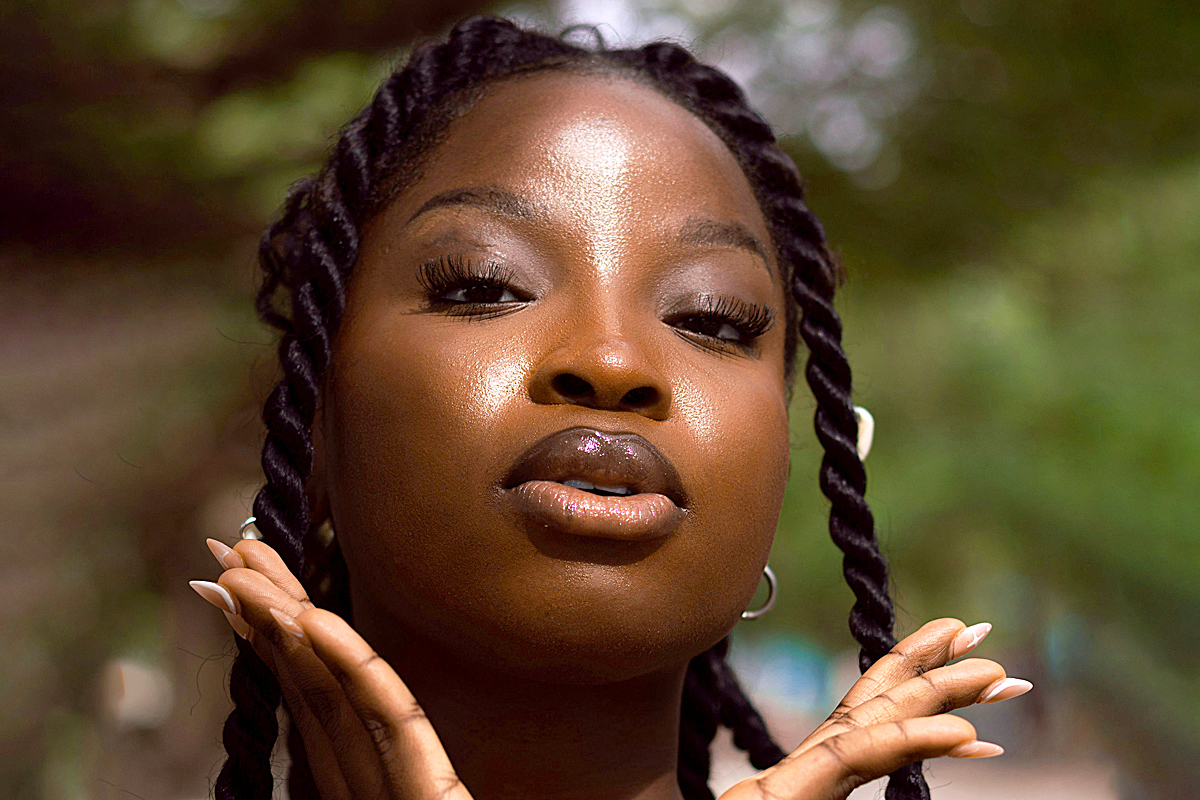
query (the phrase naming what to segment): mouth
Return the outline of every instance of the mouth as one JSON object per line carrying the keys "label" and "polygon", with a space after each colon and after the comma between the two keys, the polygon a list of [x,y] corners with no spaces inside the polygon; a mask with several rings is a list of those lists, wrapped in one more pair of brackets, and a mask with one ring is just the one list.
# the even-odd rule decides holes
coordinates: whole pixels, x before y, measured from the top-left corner
{"label": "mouth", "polygon": [[642,541],[668,535],[683,521],[689,502],[675,467],[652,443],[637,434],[604,432],[579,426],[555,433],[534,444],[517,461],[503,485],[521,515],[544,526],[573,535],[629,541]]}

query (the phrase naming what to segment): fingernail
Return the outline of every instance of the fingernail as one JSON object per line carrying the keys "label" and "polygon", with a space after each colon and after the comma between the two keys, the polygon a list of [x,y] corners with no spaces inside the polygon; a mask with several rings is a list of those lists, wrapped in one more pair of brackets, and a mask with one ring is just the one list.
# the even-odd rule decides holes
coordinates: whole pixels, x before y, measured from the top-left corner
{"label": "fingernail", "polygon": [[251,641],[252,630],[241,616],[232,614],[228,612],[223,612],[227,620],[236,634],[247,641]]}
{"label": "fingernail", "polygon": [[992,630],[991,623],[983,622],[968,627],[961,631],[954,639],[950,648],[950,660],[959,658],[974,649]]}
{"label": "fingernail", "polygon": [[194,580],[188,583],[201,597],[216,607],[231,614],[238,615],[240,611],[234,597],[226,588],[214,582]]}
{"label": "fingernail", "polygon": [[230,547],[219,541],[208,537],[206,544],[216,559],[224,569],[241,568],[246,566],[242,556]]}
{"label": "fingernail", "polygon": [[998,756],[1004,753],[1004,749],[997,744],[975,740],[960,744],[948,752],[948,756],[956,758],[985,758]]}
{"label": "fingernail", "polygon": [[994,683],[982,692],[977,702],[978,704],[997,702],[1013,698],[1025,694],[1033,688],[1033,684],[1027,680],[1012,678],[1005,678]]}
{"label": "fingernail", "polygon": [[303,644],[307,646],[311,647],[311,643],[306,634],[293,617],[275,608],[270,608],[269,610],[272,616],[280,627]]}

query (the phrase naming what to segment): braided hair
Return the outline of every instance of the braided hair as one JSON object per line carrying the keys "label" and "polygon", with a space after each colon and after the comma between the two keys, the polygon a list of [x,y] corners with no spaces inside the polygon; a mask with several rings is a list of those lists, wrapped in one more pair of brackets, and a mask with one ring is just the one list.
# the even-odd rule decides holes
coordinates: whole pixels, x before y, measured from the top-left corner
{"label": "braided hair", "polygon": [[[283,375],[263,406],[266,437],[261,458],[266,482],[254,500],[254,512],[263,540],[274,547],[320,605],[350,615],[345,563],[335,543],[318,541],[305,488],[313,465],[312,423],[345,303],[345,289],[357,258],[363,224],[412,178],[422,156],[434,145],[454,115],[467,109],[491,80],[542,70],[599,71],[622,75],[655,88],[699,117],[723,140],[743,168],[768,222],[787,289],[785,356],[789,386],[800,341],[809,349],[804,374],[816,400],[815,430],[824,451],[819,484],[831,502],[830,533],[844,554],[843,571],[856,599],[849,619],[863,671],[894,646],[894,610],[887,590],[888,572],[875,538],[873,518],[865,499],[865,470],[856,452],[857,424],[851,400],[851,372],[841,344],[841,322],[831,303],[841,276],[818,220],[805,204],[800,173],[734,82],[717,69],[698,63],[684,48],[662,41],[634,49],[588,49],[490,17],[476,17],[457,24],[446,40],[416,48],[406,65],[386,79],[370,103],[343,129],[320,173],[295,185],[280,215],[263,236],[258,255],[264,278],[255,303],[260,318],[281,332],[278,353]],[[727,664],[728,637],[692,659],[687,668],[681,712],[678,778],[685,800],[710,800],[710,745],[719,727],[725,726],[756,769],[769,768],[784,757]],[[222,736],[228,757],[216,781],[216,800],[269,800],[274,786],[270,758],[278,734],[279,684],[251,647],[241,638],[230,678],[233,707]],[[293,800],[316,800],[315,785],[294,725],[287,741],[293,758],[289,786]],[[916,800],[930,797],[918,763],[891,775],[887,800]]]}

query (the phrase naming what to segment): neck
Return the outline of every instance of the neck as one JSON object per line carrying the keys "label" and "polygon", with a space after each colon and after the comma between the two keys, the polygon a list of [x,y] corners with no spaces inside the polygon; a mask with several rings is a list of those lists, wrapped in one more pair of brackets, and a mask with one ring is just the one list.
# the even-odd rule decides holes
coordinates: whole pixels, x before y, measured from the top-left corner
{"label": "neck", "polygon": [[431,641],[409,639],[407,645],[399,646],[394,635],[373,636],[365,620],[355,620],[373,646],[392,665],[422,705],[465,786],[475,800],[681,800],[677,774],[680,705],[685,666],[609,685],[567,685],[531,680],[491,671],[478,664],[466,664]]}

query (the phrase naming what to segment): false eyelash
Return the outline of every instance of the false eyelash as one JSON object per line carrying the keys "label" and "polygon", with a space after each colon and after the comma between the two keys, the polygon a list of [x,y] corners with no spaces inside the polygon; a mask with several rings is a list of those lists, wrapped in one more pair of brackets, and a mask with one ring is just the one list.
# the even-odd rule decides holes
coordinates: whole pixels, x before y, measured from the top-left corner
{"label": "false eyelash", "polygon": [[722,319],[731,324],[748,339],[754,339],[764,334],[774,326],[775,312],[768,306],[748,303],[735,297],[725,296],[715,297],[711,295],[702,295],[698,300],[699,311],[690,316],[710,316]]}
{"label": "false eyelash", "polygon": [[512,269],[490,260],[480,264],[459,255],[442,255],[419,266],[417,274],[418,281],[432,297],[466,285],[476,285],[509,288],[514,276]]}

